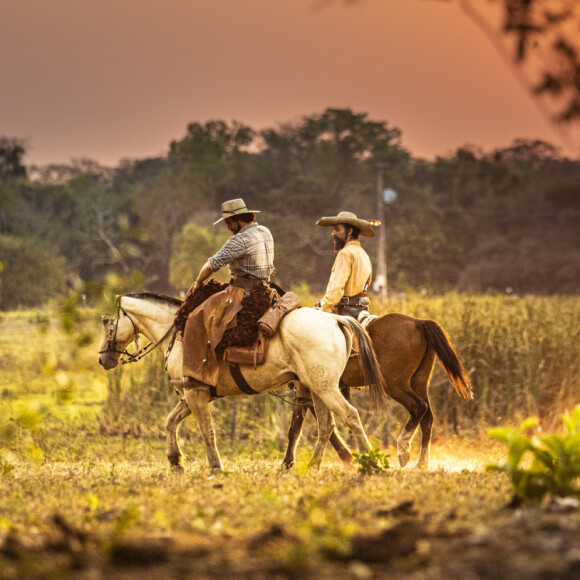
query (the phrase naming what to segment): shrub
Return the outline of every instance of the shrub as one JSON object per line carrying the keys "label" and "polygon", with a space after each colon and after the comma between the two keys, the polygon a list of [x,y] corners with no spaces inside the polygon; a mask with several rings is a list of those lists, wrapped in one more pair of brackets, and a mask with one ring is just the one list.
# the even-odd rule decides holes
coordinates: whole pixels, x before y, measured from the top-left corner
{"label": "shrub", "polygon": [[[580,495],[578,480],[580,476],[580,406],[578,404],[570,415],[563,415],[564,435],[560,436],[553,434],[529,437],[526,433],[538,425],[538,419],[534,417],[526,419],[518,429],[511,427],[498,427],[488,431],[492,437],[509,445],[506,461],[496,465],[487,466],[489,471],[497,470],[506,472],[512,478],[515,494],[524,500],[535,502],[540,500],[547,492],[559,496]],[[531,454],[531,463],[529,469],[519,467],[526,454]]]}
{"label": "shrub", "polygon": [[383,454],[378,448],[374,448],[366,452],[353,452],[353,465],[358,466],[358,472],[364,475],[368,475],[387,472],[389,466],[388,455]]}
{"label": "shrub", "polygon": [[6,235],[0,235],[0,310],[6,310],[15,309],[19,307],[28,307],[46,303],[49,299],[59,295],[64,291],[67,272],[66,264],[63,257],[56,255],[55,249],[48,242],[30,238],[22,238]]}

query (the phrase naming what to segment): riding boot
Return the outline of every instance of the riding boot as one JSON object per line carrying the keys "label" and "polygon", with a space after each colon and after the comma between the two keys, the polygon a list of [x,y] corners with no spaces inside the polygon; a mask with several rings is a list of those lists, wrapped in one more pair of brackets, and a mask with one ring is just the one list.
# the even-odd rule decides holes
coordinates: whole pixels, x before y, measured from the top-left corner
{"label": "riding boot", "polygon": [[187,376],[183,376],[182,379],[171,379],[170,382],[174,385],[186,389],[186,390],[202,386],[204,384],[200,382],[191,377]]}
{"label": "riding boot", "polygon": [[362,310],[359,314],[357,319],[358,321],[362,326],[366,328],[370,322],[371,322],[377,318],[377,316],[369,313],[368,310]]}

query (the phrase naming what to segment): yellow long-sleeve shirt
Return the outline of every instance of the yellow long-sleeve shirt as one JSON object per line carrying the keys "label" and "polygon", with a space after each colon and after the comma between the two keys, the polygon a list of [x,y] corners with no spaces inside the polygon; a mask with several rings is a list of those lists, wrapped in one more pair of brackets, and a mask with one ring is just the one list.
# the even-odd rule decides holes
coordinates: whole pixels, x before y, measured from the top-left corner
{"label": "yellow long-sleeve shirt", "polygon": [[372,273],[371,261],[368,255],[361,246],[359,240],[350,240],[337,255],[334,263],[325,295],[321,301],[321,309],[330,313],[343,296],[351,297],[356,295],[363,291],[366,283],[370,284]]}

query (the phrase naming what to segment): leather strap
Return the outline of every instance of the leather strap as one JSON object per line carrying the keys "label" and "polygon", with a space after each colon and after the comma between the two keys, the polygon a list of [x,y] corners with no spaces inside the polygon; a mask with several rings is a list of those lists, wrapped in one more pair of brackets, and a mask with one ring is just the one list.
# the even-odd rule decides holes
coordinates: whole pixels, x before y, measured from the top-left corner
{"label": "leather strap", "polygon": [[345,306],[362,306],[364,300],[368,300],[367,293],[364,291],[352,297],[343,296],[338,303],[338,305]]}
{"label": "leather strap", "polygon": [[254,390],[247,382],[243,376],[240,369],[239,365],[230,365],[230,372],[232,377],[242,392],[248,395],[255,395],[260,394],[259,392]]}
{"label": "leather strap", "polygon": [[242,288],[247,291],[251,291],[253,287],[258,284],[263,283],[261,284],[267,283],[267,280],[263,280],[252,276],[235,276],[231,281],[231,285]]}

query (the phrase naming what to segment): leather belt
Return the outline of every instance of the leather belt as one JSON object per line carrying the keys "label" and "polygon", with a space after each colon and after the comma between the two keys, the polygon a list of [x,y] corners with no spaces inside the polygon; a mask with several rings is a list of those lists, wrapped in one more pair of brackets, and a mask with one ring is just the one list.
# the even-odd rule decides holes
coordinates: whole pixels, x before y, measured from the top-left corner
{"label": "leather belt", "polygon": [[258,284],[266,282],[264,280],[249,276],[235,276],[230,283],[234,286],[242,288],[247,291],[249,291]]}
{"label": "leather belt", "polygon": [[369,300],[368,297],[368,292],[364,291],[352,297],[342,297],[338,303],[339,306],[363,306],[368,305]]}

